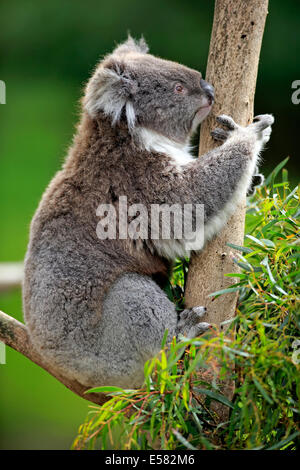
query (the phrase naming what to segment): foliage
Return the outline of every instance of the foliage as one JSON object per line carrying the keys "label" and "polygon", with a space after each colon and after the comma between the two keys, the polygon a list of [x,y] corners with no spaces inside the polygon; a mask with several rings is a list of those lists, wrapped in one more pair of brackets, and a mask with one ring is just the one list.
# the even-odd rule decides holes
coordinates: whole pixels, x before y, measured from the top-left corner
{"label": "foliage", "polygon": [[[241,247],[229,244],[241,269],[237,283],[229,290],[240,290],[240,299],[235,318],[228,325],[227,332],[215,330],[197,339],[174,341],[168,350],[163,341],[161,353],[145,365],[145,386],[140,390],[124,390],[114,387],[97,389],[110,393],[111,398],[103,407],[92,406],[84,424],[80,426],[79,433],[73,445],[75,449],[274,449],[295,449],[300,440],[298,399],[300,392],[297,337],[300,324],[299,312],[297,308],[297,287],[300,281],[298,232],[296,219],[300,216],[298,187],[290,191],[284,162],[271,173],[264,185],[248,203],[245,246]],[[182,306],[184,282],[187,270],[187,262],[177,262],[168,291],[178,306]],[[235,380],[235,392],[231,401],[221,393],[222,384]],[[222,423],[219,418],[216,403],[220,403],[229,410],[228,419]],[[226,289],[211,295],[230,295]],[[275,184],[275,179],[281,171],[281,182]]]}

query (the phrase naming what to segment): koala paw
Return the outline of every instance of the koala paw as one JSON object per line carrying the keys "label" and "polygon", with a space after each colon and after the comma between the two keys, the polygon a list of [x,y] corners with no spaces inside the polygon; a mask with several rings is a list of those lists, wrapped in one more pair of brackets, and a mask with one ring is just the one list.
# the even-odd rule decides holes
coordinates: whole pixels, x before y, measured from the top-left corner
{"label": "koala paw", "polygon": [[225,129],[218,128],[216,128],[210,133],[213,138],[215,141],[219,141],[223,142],[226,141],[229,135],[228,131],[223,130]]}
{"label": "koala paw", "polygon": [[265,130],[267,128],[272,126],[274,122],[274,118],[272,115],[268,114],[263,114],[265,115],[259,115],[255,117],[254,116],[253,123],[249,126],[255,127],[255,128],[257,132],[261,132]]}
{"label": "koala paw", "polygon": [[267,115],[260,115],[255,117],[252,124],[251,123],[252,128],[256,131],[258,138],[261,142],[262,146],[264,146],[269,140],[271,135],[272,129],[271,125],[272,126],[274,122],[274,117],[271,115],[265,114]]}
{"label": "koala paw", "polygon": [[272,127],[271,127],[274,122],[274,116],[267,114],[261,115],[255,117],[252,124],[247,127],[247,129],[255,133],[256,137],[256,149],[257,153],[263,149],[265,145],[269,140],[272,132]]}
{"label": "koala paw", "polygon": [[254,134],[258,145],[257,147],[257,151],[261,150],[270,138],[271,132],[272,131],[271,127],[274,122],[274,117],[268,114],[256,116],[253,121],[249,126],[245,127],[240,126],[229,116],[225,115],[221,115],[216,118],[217,122],[225,128],[217,128],[212,131],[211,134],[214,140],[224,142],[230,137],[237,132],[241,133],[244,137],[249,136]]}
{"label": "koala paw", "polygon": [[217,122],[222,125],[229,130],[233,131],[234,130],[239,128],[238,124],[236,124],[234,120],[229,116],[225,115],[221,115],[216,117]]}
{"label": "koala paw", "polygon": [[189,338],[193,338],[199,336],[212,327],[209,323],[199,321],[204,316],[206,312],[206,308],[201,306],[193,307],[194,308],[184,310],[179,316],[179,319],[177,327],[177,334],[181,334]]}
{"label": "koala paw", "polygon": [[208,330],[212,328],[211,324],[210,324],[206,322],[200,322],[193,328],[190,331],[190,338],[198,337],[199,336],[206,332]]}
{"label": "koala paw", "polygon": [[216,118],[217,122],[225,127],[227,129],[218,128],[214,129],[211,133],[211,137],[212,136],[214,140],[223,142],[227,140],[229,137],[232,131],[237,130],[238,126],[230,116],[225,115],[221,115],[217,117]]}

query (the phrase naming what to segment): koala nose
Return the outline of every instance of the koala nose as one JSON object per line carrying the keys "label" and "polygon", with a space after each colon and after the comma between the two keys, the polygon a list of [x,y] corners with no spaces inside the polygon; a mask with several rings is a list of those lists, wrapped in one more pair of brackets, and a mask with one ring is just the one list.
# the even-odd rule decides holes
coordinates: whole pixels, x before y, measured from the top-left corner
{"label": "koala nose", "polygon": [[211,104],[214,100],[214,87],[204,80],[202,79],[200,79],[200,85],[202,89],[205,93],[211,102]]}

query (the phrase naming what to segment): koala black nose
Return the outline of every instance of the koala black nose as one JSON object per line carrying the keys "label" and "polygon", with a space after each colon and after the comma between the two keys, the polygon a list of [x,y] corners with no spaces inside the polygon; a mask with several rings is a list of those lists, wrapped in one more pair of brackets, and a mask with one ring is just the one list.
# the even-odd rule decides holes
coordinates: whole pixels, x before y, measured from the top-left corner
{"label": "koala black nose", "polygon": [[211,102],[211,104],[214,100],[214,87],[204,80],[202,79],[200,79],[200,85],[202,89],[205,93]]}

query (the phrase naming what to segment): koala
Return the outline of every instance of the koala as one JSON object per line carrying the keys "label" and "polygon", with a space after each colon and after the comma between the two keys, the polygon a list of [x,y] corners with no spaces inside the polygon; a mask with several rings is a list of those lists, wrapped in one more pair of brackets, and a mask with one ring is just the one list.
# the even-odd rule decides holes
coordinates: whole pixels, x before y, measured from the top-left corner
{"label": "koala", "polygon": [[189,149],[190,136],[211,110],[214,99],[214,89],[197,71],[180,64],[150,55],[144,39],[136,41],[130,37],[99,63],[87,84],[82,101],[81,118],[71,147],[64,163],[47,188],[31,223],[28,249],[26,254],[23,293],[24,316],[33,346],[45,360],[66,377],[88,387],[110,385],[131,388],[141,387],[143,380],[144,363],[158,353],[166,329],[169,341],[175,336],[197,337],[211,326],[202,320],[206,307],[200,306],[178,313],[163,289],[174,259],[189,254],[187,239],[161,236],[133,238],[120,236],[105,238],[97,235],[99,203],[113,207],[118,221],[122,218],[118,203],[125,195],[129,204],[150,210],[153,205],[174,204],[204,207],[202,229],[205,242],[215,235],[245,197],[258,163],[260,151],[269,139],[274,118],[270,115],[259,115],[248,127],[240,127],[230,116],[222,115],[217,118],[219,125],[211,134],[221,145],[199,158],[193,158]]}
{"label": "koala", "polygon": [[256,190],[257,188],[262,186],[265,180],[263,174],[259,173],[259,169],[258,166],[256,166],[252,179],[250,186],[247,192],[247,197],[253,196],[256,192]]}

